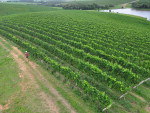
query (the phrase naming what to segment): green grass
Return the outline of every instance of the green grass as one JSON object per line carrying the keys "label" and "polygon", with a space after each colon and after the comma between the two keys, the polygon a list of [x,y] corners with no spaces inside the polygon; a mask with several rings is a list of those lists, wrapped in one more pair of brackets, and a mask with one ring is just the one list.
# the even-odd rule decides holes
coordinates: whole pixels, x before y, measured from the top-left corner
{"label": "green grass", "polygon": [[62,8],[54,8],[45,6],[35,5],[26,5],[18,4],[14,4],[0,3],[0,16],[4,16],[14,14],[19,14],[32,12],[36,12],[49,11],[59,10]]}
{"label": "green grass", "polygon": [[18,69],[17,65],[13,59],[12,58],[8,50],[4,49],[0,44],[0,104],[5,105],[10,98],[14,98],[12,97],[15,96],[15,95],[20,88],[18,84],[20,80],[18,73]]}
{"label": "green grass", "polygon": [[[136,89],[131,92],[135,94],[134,95],[129,93],[129,94],[126,95],[124,99],[123,97],[122,99],[116,101],[112,106],[110,110],[107,111],[110,113],[115,113],[121,111],[123,111],[120,113],[125,113],[129,112],[136,113],[149,113],[145,111],[147,110],[145,110],[147,105],[150,105],[149,91],[149,87],[147,87],[142,85],[140,86]],[[150,81],[147,81],[148,84]],[[134,96],[135,95],[137,96]]]}
{"label": "green grass", "polygon": [[[58,79],[57,80],[54,76],[50,76],[53,74],[51,73],[52,69],[50,72],[46,70],[43,68],[38,68],[38,70],[39,70],[43,73],[44,77],[48,80],[57,91],[65,98],[78,113],[95,113],[95,111],[93,107],[90,107],[89,103],[84,103],[84,101],[79,96],[75,95],[73,91],[72,90],[69,86],[62,82]],[[43,84],[39,82],[39,83],[43,90],[49,94],[53,96],[55,96],[50,93],[52,92],[49,92],[47,88],[43,87]],[[59,101],[58,103],[57,103],[61,110],[61,112],[63,112],[67,111]],[[46,68],[44,64],[39,61],[34,59],[34,61]],[[57,76],[59,75],[54,75]],[[61,76],[60,74],[59,76]]]}
{"label": "green grass", "polygon": [[[148,85],[147,87],[145,86],[141,86],[135,90],[135,92],[149,102],[150,102],[150,91]],[[150,84],[150,81],[148,81],[147,84]]]}
{"label": "green grass", "polygon": [[[28,78],[22,79],[20,79],[19,74],[20,70],[18,67],[18,66],[14,60],[13,61],[11,54],[10,56],[10,51],[12,50],[11,46],[12,48],[11,44],[16,45],[14,44],[8,40],[7,41],[2,41],[0,40],[4,45],[4,46],[8,48],[9,49],[6,49],[2,46],[0,46],[0,103],[1,105],[5,105],[9,103],[7,101],[10,101],[8,108],[9,109],[4,110],[3,113],[22,113],[26,112],[31,113],[35,113],[35,111],[40,112],[43,107],[39,107],[42,106],[41,101],[36,94],[38,94],[38,92],[37,90],[27,89],[29,90],[25,93],[22,92],[21,89],[20,83],[23,81],[26,82],[30,80]],[[44,110],[44,109],[42,110],[43,112]]]}
{"label": "green grass", "polygon": [[29,2],[5,2],[5,4],[14,4],[27,5],[37,5],[37,3]]}

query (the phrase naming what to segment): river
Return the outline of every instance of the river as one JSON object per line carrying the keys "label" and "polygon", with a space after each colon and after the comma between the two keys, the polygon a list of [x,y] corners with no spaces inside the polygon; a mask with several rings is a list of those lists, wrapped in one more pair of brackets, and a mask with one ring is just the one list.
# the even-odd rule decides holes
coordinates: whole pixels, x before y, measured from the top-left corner
{"label": "river", "polygon": [[[148,18],[146,19],[150,21],[150,11],[140,10],[138,10],[130,8],[126,8],[124,9],[112,9],[111,12],[119,13],[126,14],[134,15],[146,18]],[[109,12],[109,10],[102,10],[102,12]]]}

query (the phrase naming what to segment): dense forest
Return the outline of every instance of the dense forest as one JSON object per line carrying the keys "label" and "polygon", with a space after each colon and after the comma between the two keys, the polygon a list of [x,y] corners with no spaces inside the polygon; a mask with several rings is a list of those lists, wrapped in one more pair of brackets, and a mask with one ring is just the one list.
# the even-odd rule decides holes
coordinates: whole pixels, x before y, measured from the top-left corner
{"label": "dense forest", "polygon": [[137,8],[148,8],[146,9],[150,8],[150,0],[142,0],[132,3],[132,7]]}
{"label": "dense forest", "polygon": [[88,4],[67,4],[63,6],[63,9],[71,9],[84,10],[88,10],[101,9],[110,9],[108,8],[113,7],[115,6],[111,4],[109,5],[99,5],[95,3],[91,4],[92,5]]}

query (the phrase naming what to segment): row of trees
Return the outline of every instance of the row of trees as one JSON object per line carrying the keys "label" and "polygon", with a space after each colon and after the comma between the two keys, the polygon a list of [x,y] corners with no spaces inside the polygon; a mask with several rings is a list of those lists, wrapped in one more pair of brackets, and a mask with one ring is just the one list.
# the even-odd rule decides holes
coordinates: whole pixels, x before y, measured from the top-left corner
{"label": "row of trees", "polygon": [[115,6],[111,4],[109,5],[99,5],[95,3],[91,4],[67,4],[63,6],[63,9],[70,9],[83,10],[88,10],[101,9],[110,9],[108,8],[113,7]]}
{"label": "row of trees", "polygon": [[132,7],[137,8],[148,8],[146,9],[150,8],[150,1],[148,0],[143,0],[145,1],[140,1],[132,3]]}

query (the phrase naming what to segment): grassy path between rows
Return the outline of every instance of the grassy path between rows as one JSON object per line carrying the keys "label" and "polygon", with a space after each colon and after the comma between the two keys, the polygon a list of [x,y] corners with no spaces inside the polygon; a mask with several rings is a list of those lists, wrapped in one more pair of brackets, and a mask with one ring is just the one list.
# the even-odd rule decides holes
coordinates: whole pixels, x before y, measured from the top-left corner
{"label": "grassy path between rows", "polygon": [[11,50],[3,47],[2,44],[2,42],[0,42],[0,113],[3,109],[4,110],[8,109],[8,107],[11,102],[16,96],[16,95],[20,89],[19,85],[18,84],[20,81],[20,79],[18,75],[18,69],[17,65],[14,61],[9,53]]}

